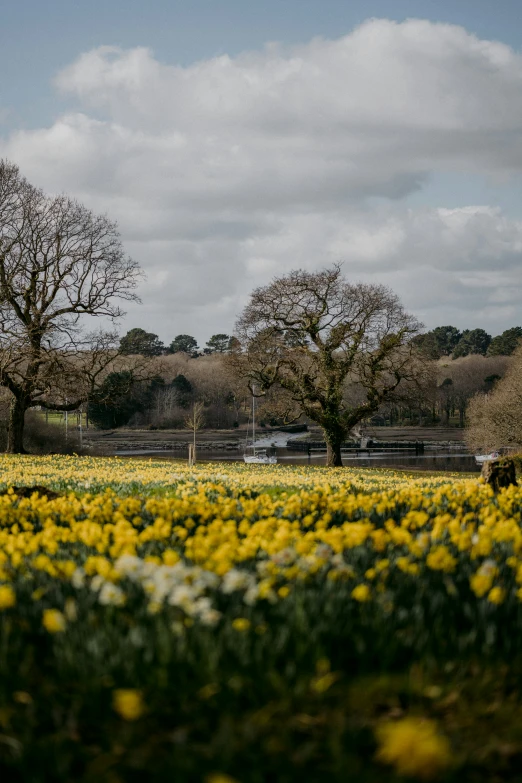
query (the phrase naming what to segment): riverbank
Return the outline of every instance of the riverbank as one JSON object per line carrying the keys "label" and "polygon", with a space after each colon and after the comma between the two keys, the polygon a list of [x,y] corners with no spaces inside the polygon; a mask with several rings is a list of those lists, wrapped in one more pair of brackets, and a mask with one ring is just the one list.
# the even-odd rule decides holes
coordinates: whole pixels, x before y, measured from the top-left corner
{"label": "riverbank", "polygon": [[[122,451],[172,451],[186,448],[188,443],[192,441],[193,433],[187,429],[163,430],[121,428],[113,430],[83,430],[83,441],[97,450],[101,450],[107,453],[116,453]],[[396,427],[375,427],[367,434],[376,441],[421,441],[426,444],[463,446],[463,429],[452,428]],[[198,450],[234,451],[243,449],[247,436],[246,429],[237,428],[229,430],[204,429],[197,432]],[[259,445],[283,448],[289,440],[307,439],[318,440],[323,438],[320,428],[310,427],[307,433],[289,433],[274,429],[260,429],[257,440]]]}

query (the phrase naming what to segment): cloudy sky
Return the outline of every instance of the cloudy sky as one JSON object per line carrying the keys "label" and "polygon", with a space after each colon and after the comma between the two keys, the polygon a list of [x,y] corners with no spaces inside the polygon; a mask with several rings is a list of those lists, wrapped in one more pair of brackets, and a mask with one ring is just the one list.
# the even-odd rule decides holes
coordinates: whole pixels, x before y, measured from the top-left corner
{"label": "cloudy sky", "polygon": [[229,332],[252,288],[294,268],[316,269],[341,260],[348,279],[388,283],[428,327],[450,323],[462,328],[484,327],[494,335],[522,320],[522,28],[518,22],[519,0],[251,0],[90,0],[3,0],[0,39],[0,155],[16,162],[31,181],[53,193],[65,191],[118,221],[126,249],[148,274],[140,292],[144,303],[130,311],[121,329],[142,326],[169,342],[179,332],[194,334],[203,344],[214,332]]}

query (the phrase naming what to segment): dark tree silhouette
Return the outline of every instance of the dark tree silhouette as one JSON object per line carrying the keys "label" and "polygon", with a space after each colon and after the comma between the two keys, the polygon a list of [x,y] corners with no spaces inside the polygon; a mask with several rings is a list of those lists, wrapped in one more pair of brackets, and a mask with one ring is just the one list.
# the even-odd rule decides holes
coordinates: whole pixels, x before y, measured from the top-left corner
{"label": "dark tree silhouette", "polygon": [[[104,317],[112,321],[123,315],[117,300],[137,301],[135,290],[140,274],[139,266],[125,255],[116,226],[106,216],[98,216],[65,194],[51,198],[27,182],[14,164],[0,160],[0,384],[11,392],[12,402],[10,412],[7,451],[14,453],[23,452],[23,435],[26,410],[37,405],[60,410],[74,410],[89,393],[89,374],[82,374],[82,366],[91,371],[90,382],[99,377],[102,367],[93,368],[92,343],[82,329],[89,317]],[[99,335],[94,341],[96,359],[103,363]]]}

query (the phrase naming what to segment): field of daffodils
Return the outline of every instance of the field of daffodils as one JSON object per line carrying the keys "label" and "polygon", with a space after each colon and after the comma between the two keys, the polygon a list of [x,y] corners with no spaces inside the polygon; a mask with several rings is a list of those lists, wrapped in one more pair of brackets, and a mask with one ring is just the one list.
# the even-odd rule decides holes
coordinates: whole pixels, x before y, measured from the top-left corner
{"label": "field of daffodils", "polygon": [[37,783],[91,781],[114,783],[159,781],[217,783],[434,780],[447,781],[520,781],[522,766],[522,489],[513,487],[496,495],[477,479],[447,474],[424,476],[391,471],[212,464],[189,468],[180,463],[98,458],[0,456],[0,780]]}

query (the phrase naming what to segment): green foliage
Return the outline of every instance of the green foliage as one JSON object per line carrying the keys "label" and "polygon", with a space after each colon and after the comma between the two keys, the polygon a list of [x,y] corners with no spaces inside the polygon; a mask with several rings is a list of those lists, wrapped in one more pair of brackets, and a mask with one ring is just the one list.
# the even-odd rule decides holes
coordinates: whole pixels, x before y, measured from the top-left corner
{"label": "green foliage", "polygon": [[512,355],[515,350],[518,346],[522,337],[522,327],[514,327],[504,331],[502,334],[493,338],[487,350],[487,356],[507,355],[505,356]]}
{"label": "green foliage", "polygon": [[499,380],[501,380],[501,376],[497,374],[492,374],[484,378],[484,384],[486,391],[490,391]]}
{"label": "green foliage", "polygon": [[183,374],[178,374],[171,383],[172,388],[176,389],[177,397],[177,401],[181,408],[186,408],[189,406],[191,397],[193,390],[192,384],[190,382]]}
{"label": "green foliage", "polygon": [[121,371],[109,374],[101,385],[99,389],[92,394],[88,404],[88,413],[90,421],[101,429],[110,429],[126,425],[134,414],[144,412],[150,405],[155,392],[166,384],[161,377],[155,377],[149,382],[136,382],[132,373],[128,371]]}
{"label": "green foliage", "polygon": [[120,341],[120,346],[121,352],[125,355],[131,355],[158,356],[165,352],[165,347],[156,334],[150,333],[140,328],[133,328],[122,337]]}
{"label": "green foliage", "polygon": [[214,335],[208,340],[206,344],[205,353],[227,353],[230,349],[230,345],[231,339],[230,335],[220,333]]}
{"label": "green foliage", "polygon": [[181,334],[176,336],[169,346],[168,351],[170,353],[184,352],[192,356],[197,355],[198,347],[197,340],[192,336],[185,334]]}
{"label": "green foliage", "polygon": [[416,336],[413,341],[425,355],[432,359],[438,359],[444,356],[449,356],[453,351],[462,336],[461,332],[455,327],[450,325],[438,327],[424,334]]}
{"label": "green foliage", "polygon": [[472,354],[486,355],[487,351],[492,339],[490,335],[483,329],[479,328],[471,330],[464,330],[461,338],[454,349],[453,354],[454,359]]}

